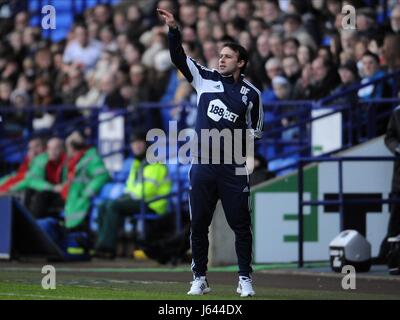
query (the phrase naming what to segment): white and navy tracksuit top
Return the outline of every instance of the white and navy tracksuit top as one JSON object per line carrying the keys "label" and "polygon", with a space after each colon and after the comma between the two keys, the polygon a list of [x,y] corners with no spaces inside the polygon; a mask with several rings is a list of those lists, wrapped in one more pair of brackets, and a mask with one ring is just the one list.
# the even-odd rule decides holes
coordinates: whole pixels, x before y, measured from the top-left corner
{"label": "white and navy tracksuit top", "polygon": [[[223,129],[234,130],[236,129],[243,130],[242,136],[245,140],[245,130],[249,128],[251,133],[256,139],[261,138],[264,118],[260,91],[255,87],[241,75],[239,80],[235,83],[233,76],[223,76],[216,70],[212,70],[200,65],[194,60],[186,55],[181,44],[181,35],[178,29],[170,29],[168,35],[169,47],[172,61],[194,88],[197,93],[197,105],[198,109],[196,127],[196,131],[200,147],[201,141],[201,129],[217,129],[220,133]],[[223,143],[221,143],[221,154],[223,154]]]}

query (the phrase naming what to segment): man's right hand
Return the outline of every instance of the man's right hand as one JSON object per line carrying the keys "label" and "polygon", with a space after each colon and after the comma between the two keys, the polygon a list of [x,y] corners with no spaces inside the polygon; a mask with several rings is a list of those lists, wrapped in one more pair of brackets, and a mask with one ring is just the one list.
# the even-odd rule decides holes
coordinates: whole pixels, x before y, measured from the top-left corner
{"label": "man's right hand", "polygon": [[159,14],[163,19],[166,24],[171,28],[177,28],[177,23],[173,15],[173,14],[168,11],[163,9],[157,8],[157,11]]}

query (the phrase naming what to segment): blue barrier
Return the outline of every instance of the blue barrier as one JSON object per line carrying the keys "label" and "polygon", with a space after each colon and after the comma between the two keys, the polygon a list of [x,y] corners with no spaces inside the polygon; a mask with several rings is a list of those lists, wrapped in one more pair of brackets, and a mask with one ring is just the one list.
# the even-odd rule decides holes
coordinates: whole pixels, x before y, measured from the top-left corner
{"label": "blue barrier", "polygon": [[[298,162],[298,243],[298,267],[301,268],[304,266],[304,219],[304,214],[303,210],[304,206],[339,205],[340,223],[340,231],[343,231],[344,219],[344,206],[347,205],[379,204],[400,203],[400,200],[392,199],[344,199],[343,188],[343,162],[368,161],[400,161],[400,157],[384,156],[364,156],[342,157],[327,157],[324,156],[320,157],[308,157],[300,158]],[[338,168],[339,200],[326,200],[304,201],[303,197],[304,185],[304,167],[307,163],[311,163],[314,162],[338,162]]]}

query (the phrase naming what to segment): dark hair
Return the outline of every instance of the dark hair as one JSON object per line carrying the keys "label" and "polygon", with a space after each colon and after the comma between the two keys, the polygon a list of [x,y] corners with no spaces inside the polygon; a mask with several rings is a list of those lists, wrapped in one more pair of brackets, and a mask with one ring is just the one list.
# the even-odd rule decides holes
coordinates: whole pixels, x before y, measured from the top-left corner
{"label": "dark hair", "polygon": [[84,22],[77,22],[73,27],[74,32],[77,28],[82,28],[86,30],[87,32],[88,27],[86,23]]}
{"label": "dark hair", "polygon": [[37,134],[33,134],[29,139],[28,143],[33,141],[37,141],[42,145],[40,146],[45,147],[47,143],[48,139],[49,141],[48,137],[46,137],[42,135],[40,135],[36,133]]}
{"label": "dark hair", "polygon": [[289,37],[285,39],[284,38],[283,44],[289,43],[290,42],[294,43],[297,48],[300,47],[300,42],[298,41],[299,40],[293,37]]}
{"label": "dark hair", "polygon": [[244,64],[242,68],[240,69],[243,74],[245,70],[249,59],[248,56],[247,50],[242,46],[236,43],[232,42],[228,42],[224,44],[223,47],[227,47],[231,49],[237,53],[238,55],[238,62],[242,60],[244,61]]}
{"label": "dark hair", "polygon": [[136,130],[130,134],[129,138],[129,142],[132,143],[136,141],[145,141],[146,143],[146,134],[147,134],[145,130],[141,128]]}
{"label": "dark hair", "polygon": [[374,53],[370,51],[366,51],[363,55],[363,57],[368,56],[372,57],[376,62],[379,66],[380,62],[379,56]]}

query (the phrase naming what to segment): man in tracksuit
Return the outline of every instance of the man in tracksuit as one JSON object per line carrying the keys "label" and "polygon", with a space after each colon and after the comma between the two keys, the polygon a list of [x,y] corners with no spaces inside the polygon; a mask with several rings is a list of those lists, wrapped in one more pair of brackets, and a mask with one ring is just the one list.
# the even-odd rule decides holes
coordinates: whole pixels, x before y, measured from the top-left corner
{"label": "man in tracksuit", "polygon": [[[239,163],[235,156],[233,161],[232,150],[224,143],[209,146],[209,140],[202,139],[202,131],[207,130],[220,132],[227,131],[231,133],[239,131],[243,132],[241,146],[246,138],[244,134],[250,132],[253,138],[261,138],[263,123],[263,113],[260,92],[250,83],[245,79],[242,73],[246,66],[248,59],[246,50],[238,44],[232,43],[225,44],[220,53],[219,70],[211,70],[202,66],[186,55],[182,47],[180,31],[172,14],[164,9],[156,9],[169,28],[168,36],[169,46],[172,61],[192,85],[197,92],[197,101],[198,109],[196,127],[197,136],[199,143],[197,152],[192,152],[194,156],[190,173],[190,200],[191,222],[192,270],[195,277],[188,295],[199,295],[210,292],[206,276],[208,257],[208,231],[218,199],[221,199],[228,223],[234,232],[236,237],[235,246],[238,259],[239,271],[239,281],[237,291],[242,297],[254,295],[251,276],[252,242],[251,221],[249,203],[249,185],[248,174],[238,174],[241,169],[247,169],[244,162]],[[237,140],[229,140],[234,148],[238,146]],[[213,153],[216,149],[221,152],[217,156]]]}

